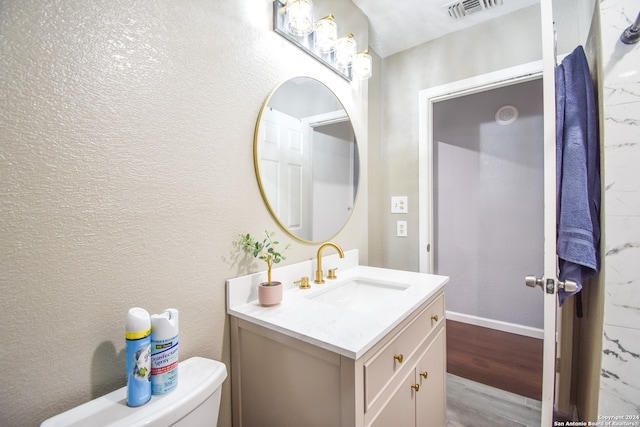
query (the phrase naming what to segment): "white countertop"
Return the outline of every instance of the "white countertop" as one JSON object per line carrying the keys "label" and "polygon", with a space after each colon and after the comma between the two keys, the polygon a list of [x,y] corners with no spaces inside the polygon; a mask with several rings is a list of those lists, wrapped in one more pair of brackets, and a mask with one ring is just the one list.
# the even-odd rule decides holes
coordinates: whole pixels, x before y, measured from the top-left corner
{"label": "white countertop", "polygon": [[[326,284],[313,284],[314,262],[308,261],[272,270],[272,276],[285,284],[283,300],[278,306],[262,307],[257,300],[257,284],[264,280],[265,272],[227,280],[227,312],[231,315],[356,360],[422,304],[442,289],[450,278],[443,276],[357,265],[358,254],[356,250],[345,252],[345,259],[339,259],[336,254],[323,258],[323,267],[328,268],[339,267],[336,280],[326,280]],[[313,300],[308,297],[340,285],[351,278],[362,278],[408,284],[408,288],[390,298],[382,305],[369,312],[363,313],[336,305]],[[292,284],[294,280],[299,280],[303,275],[310,278],[311,290],[302,290]]]}

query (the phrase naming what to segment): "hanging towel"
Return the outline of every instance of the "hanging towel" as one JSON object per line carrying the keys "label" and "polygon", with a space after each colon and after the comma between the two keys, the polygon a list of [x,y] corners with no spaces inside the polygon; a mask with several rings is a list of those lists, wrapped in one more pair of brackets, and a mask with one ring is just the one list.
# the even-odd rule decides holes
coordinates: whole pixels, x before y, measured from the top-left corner
{"label": "hanging towel", "polygon": [[[599,257],[600,226],[599,222],[600,202],[600,167],[597,113],[593,88],[585,53],[582,47],[578,46],[572,53],[568,55],[556,69],[556,172],[557,184],[556,188],[557,204],[557,251],[559,267],[559,279],[563,281],[569,279],[577,283],[578,289],[574,294],[580,292],[586,279],[597,274],[600,266]],[[558,293],[560,306],[571,293],[562,291]]]}

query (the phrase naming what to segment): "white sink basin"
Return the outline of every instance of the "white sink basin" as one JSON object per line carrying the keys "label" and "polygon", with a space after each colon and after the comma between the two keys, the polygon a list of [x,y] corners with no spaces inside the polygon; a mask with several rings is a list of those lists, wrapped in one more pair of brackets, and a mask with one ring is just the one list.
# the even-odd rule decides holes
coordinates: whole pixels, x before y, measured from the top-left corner
{"label": "white sink basin", "polygon": [[402,283],[385,281],[379,281],[368,278],[353,278],[335,286],[307,297],[315,301],[340,306],[361,313],[368,313],[378,308],[391,298],[406,290],[411,285]]}

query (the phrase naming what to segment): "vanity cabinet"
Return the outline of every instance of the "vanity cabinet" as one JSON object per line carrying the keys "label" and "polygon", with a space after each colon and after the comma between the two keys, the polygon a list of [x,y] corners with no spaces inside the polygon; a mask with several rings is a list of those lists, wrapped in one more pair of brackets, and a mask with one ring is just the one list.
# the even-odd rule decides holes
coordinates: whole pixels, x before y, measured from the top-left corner
{"label": "vanity cabinet", "polygon": [[414,369],[410,371],[398,382],[397,386],[380,411],[367,426],[371,427],[406,426],[433,427],[443,427],[446,423],[445,353],[446,353],[444,328],[441,328],[427,349],[422,355],[416,364]]}
{"label": "vanity cabinet", "polygon": [[439,295],[401,331],[397,335],[389,337],[388,343],[377,353],[364,362],[365,374],[365,399],[366,403],[365,426],[370,427],[381,427],[394,425],[426,427],[440,427],[445,425],[446,413],[446,387],[445,383],[446,359],[444,308],[444,295]]}
{"label": "vanity cabinet", "polygon": [[355,360],[323,346],[311,344],[299,338],[251,322],[231,315],[231,362],[233,426],[238,427],[293,427],[306,426],[381,427],[396,426],[441,427],[446,425],[446,362],[444,293],[441,289],[374,344],[362,356]]}

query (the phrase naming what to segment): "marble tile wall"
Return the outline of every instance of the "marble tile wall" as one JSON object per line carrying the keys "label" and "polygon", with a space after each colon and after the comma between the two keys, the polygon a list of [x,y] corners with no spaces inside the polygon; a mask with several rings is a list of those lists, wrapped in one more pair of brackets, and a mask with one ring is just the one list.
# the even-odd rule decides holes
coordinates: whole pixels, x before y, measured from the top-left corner
{"label": "marble tile wall", "polygon": [[621,34],[636,18],[640,10],[640,3],[636,0],[602,0],[600,4],[602,48],[604,126],[604,207],[605,211],[604,228],[605,257],[603,263],[605,275],[605,305],[602,365],[598,412],[600,416],[640,415],[640,43],[625,46],[619,40]]}

